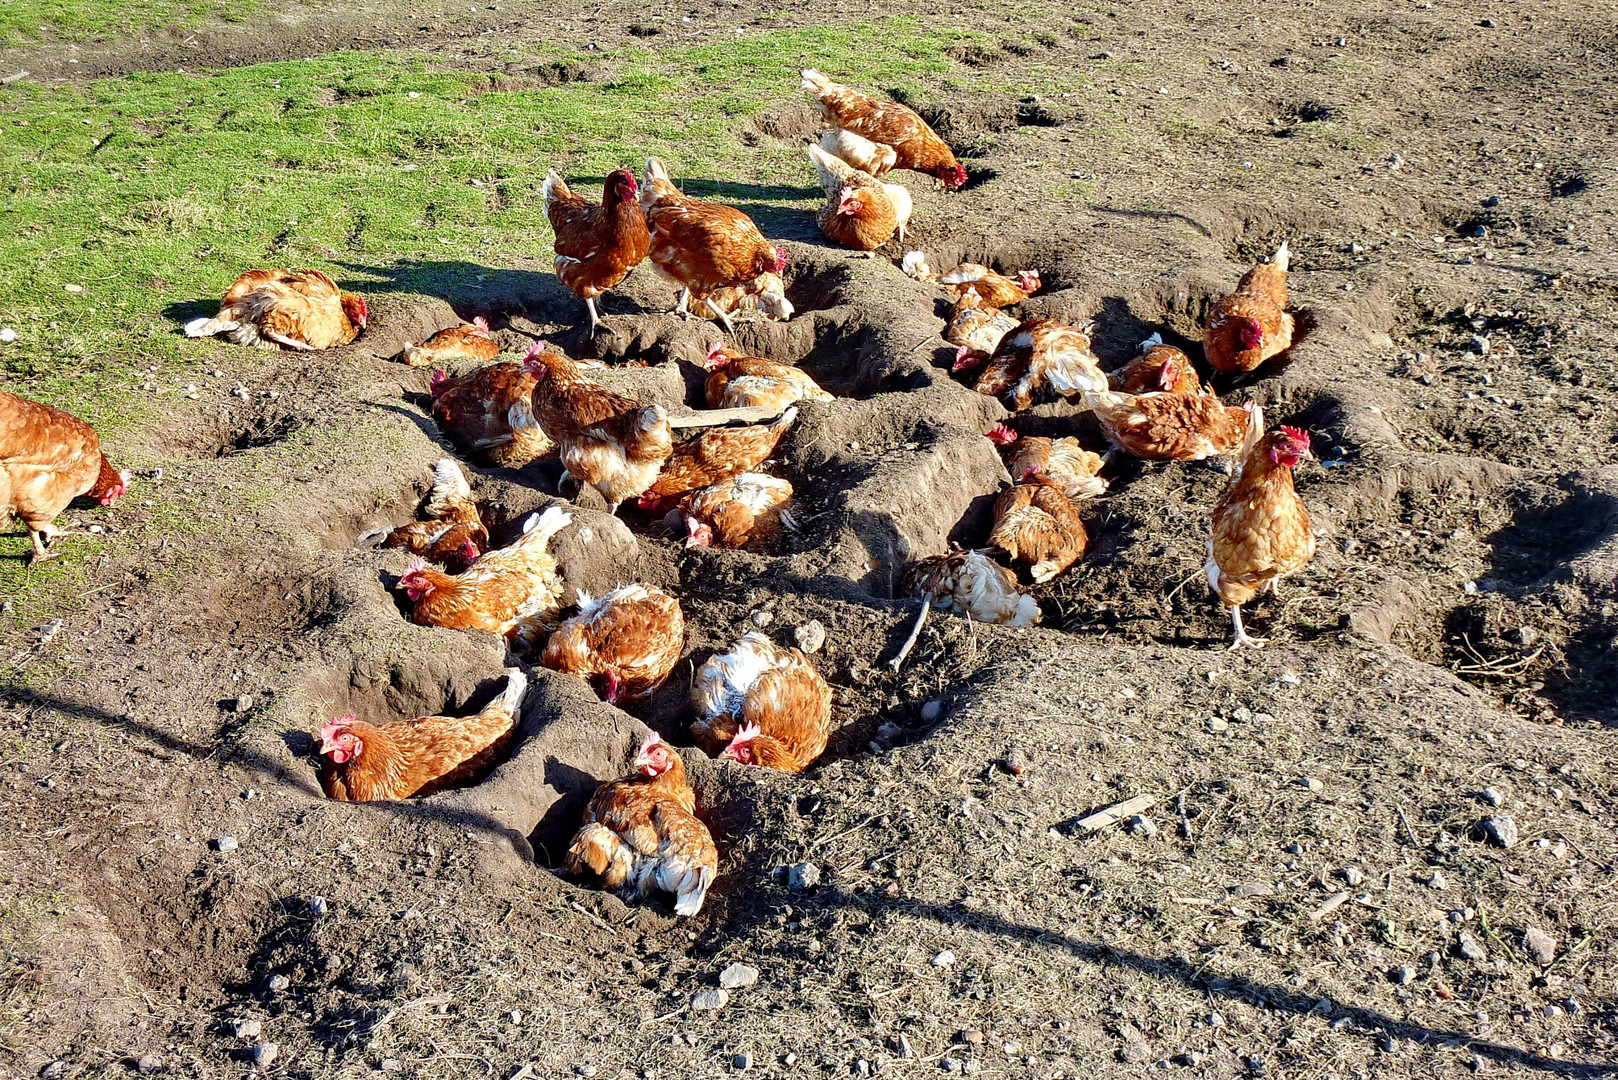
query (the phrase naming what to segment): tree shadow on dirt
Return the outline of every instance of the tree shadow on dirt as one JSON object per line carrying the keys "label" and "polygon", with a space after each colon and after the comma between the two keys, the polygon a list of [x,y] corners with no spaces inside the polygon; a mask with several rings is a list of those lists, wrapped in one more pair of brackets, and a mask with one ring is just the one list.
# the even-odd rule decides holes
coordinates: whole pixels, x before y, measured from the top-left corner
{"label": "tree shadow on dirt", "polygon": [[1129,217],[1140,217],[1158,220],[1174,220],[1182,222],[1190,226],[1205,238],[1213,238],[1213,234],[1205,225],[1182,213],[1177,212],[1108,206],[1092,205],[1091,209],[1098,213]]}

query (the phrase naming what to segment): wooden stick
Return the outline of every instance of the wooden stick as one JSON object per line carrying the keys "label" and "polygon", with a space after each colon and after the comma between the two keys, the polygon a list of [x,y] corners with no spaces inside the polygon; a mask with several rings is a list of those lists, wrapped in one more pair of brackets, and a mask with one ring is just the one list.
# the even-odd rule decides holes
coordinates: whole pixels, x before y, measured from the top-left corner
{"label": "wooden stick", "polygon": [[1126,817],[1132,816],[1152,807],[1160,801],[1157,796],[1145,795],[1135,797],[1102,810],[1076,821],[1076,827],[1085,832],[1094,832],[1116,823]]}
{"label": "wooden stick", "polygon": [[893,671],[897,672],[904,661],[912,650],[927,619],[931,606],[931,597],[923,597],[919,614],[908,637],[895,657],[890,662],[890,667]]}

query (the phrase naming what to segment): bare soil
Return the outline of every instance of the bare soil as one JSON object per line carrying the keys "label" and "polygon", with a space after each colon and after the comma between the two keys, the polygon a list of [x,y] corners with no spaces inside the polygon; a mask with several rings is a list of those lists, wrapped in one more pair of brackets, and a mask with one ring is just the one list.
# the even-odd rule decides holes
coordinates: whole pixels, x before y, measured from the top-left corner
{"label": "bare soil", "polygon": [[[406,559],[352,545],[364,530],[411,516],[441,447],[424,407],[427,374],[386,360],[404,340],[460,317],[489,314],[510,352],[538,337],[617,365],[602,376],[679,410],[699,404],[698,360],[716,329],[667,316],[673,290],[642,272],[605,304],[610,330],[592,339],[539,251],[530,266],[489,268],[481,292],[428,298],[403,281],[372,295],[372,326],[355,346],[315,358],[245,353],[142,448],[165,466],[115,512],[81,515],[122,534],[165,506],[188,506],[198,530],[114,547],[54,634],[6,625],[0,773],[0,1075],[112,1076],[145,1064],[187,1077],[243,1076],[256,1042],[279,1048],[261,1075],[717,1077],[745,1053],[761,1075],[1134,1076],[1153,1066],[1209,1077],[1617,1073],[1618,380],[1614,374],[1614,23],[1598,5],[1347,3],[1276,7],[913,10],[991,32],[920,105],[964,154],[973,183],[947,196],[916,182],[916,246],[941,270],[964,257],[1044,274],[1027,313],[1095,320],[1099,355],[1116,365],[1153,329],[1197,354],[1198,319],[1255,259],[1288,240],[1302,338],[1283,361],[1227,393],[1257,396],[1273,420],[1310,427],[1321,461],[1297,476],[1322,542],[1312,566],[1250,612],[1266,651],[1227,654],[1228,624],[1200,581],[1208,513],[1226,477],[1207,465],[1116,464],[1110,494],[1085,510],[1096,547],[1074,571],[1037,590],[1044,626],[1021,632],[935,617],[899,674],[887,667],[916,609],[891,593],[906,560],[983,540],[988,502],[1009,480],[983,431],[1007,414],[950,377],[937,296],[899,273],[897,245],[868,258],[824,247],[808,214],[767,223],[790,251],[791,323],[742,325],[740,346],[803,365],[840,399],[804,406],[776,461],[797,487],[807,523],[778,556],[687,549],[644,518],[611,519],[586,495],[556,549],[576,589],[643,579],[680,596],[688,656],[665,691],[629,716],[567,678],[537,674],[515,754],[480,785],[405,804],[334,805],[319,793],[308,732],[341,711],[387,718],[478,706],[497,690],[506,650],[495,638],[411,626],[390,588]],[[675,921],[663,900],[626,904],[550,872],[594,784],[617,775],[647,724],[683,743],[690,672],[755,626],[784,640],[815,618],[840,730],[822,764],[798,778],[686,758],[722,855],[721,878],[699,918]],[[394,44],[502,72],[492,54],[515,38],[617,42],[630,10],[563,5],[430,18],[396,8],[315,13],[172,39],[40,50],[15,62],[63,78]],[[554,460],[515,471],[473,467],[475,489],[505,523],[558,499]],[[812,3],[778,13],[737,2],[698,11],[708,27],[845,18],[847,6]],[[1043,69],[1086,70],[1090,92],[1048,101],[985,89]],[[787,84],[777,113],[740,122],[752,138],[798,141],[810,121]],[[1077,819],[1138,794],[1155,797],[1145,824],[1084,834]],[[1046,405],[1008,421],[1024,432],[1098,435],[1070,406]],[[717,1013],[689,1007],[736,960],[762,973]],[[822,871],[816,887],[792,892],[776,868],[806,861]],[[1490,845],[1480,823],[1503,814],[1516,823],[1515,846]],[[1534,961],[1529,927],[1555,940],[1550,964]]]}

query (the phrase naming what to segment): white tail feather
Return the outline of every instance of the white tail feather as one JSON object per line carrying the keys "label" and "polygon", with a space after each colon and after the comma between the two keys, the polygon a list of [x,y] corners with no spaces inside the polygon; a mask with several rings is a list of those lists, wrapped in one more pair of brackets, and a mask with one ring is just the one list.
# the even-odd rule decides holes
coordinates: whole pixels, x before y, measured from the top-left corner
{"label": "white tail feather", "polygon": [[528,685],[528,678],[520,669],[510,668],[506,671],[507,685],[495,702],[515,717],[518,713]]}
{"label": "white tail feather", "polygon": [[1272,265],[1283,272],[1288,271],[1290,256],[1289,247],[1287,242],[1283,241],[1277,249],[1272,258]]}
{"label": "white tail feather", "polygon": [[1144,353],[1155,347],[1165,344],[1163,337],[1160,332],[1154,332],[1152,335],[1140,343],[1140,351]]}
{"label": "white tail feather", "polygon": [[456,461],[444,456],[433,467],[434,480],[424,510],[430,517],[439,517],[446,513],[456,501],[471,501],[472,492],[464,474]]}
{"label": "white tail feather", "polygon": [[205,317],[200,317],[185,324],[184,332],[187,336],[197,338],[213,336],[217,334],[235,330],[239,324],[233,320]]}

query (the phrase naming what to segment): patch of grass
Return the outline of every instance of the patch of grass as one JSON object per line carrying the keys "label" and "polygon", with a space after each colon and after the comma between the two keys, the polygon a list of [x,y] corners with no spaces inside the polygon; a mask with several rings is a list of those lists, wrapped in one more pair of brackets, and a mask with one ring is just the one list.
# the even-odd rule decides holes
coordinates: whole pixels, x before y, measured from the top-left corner
{"label": "patch of grass", "polygon": [[106,38],[121,34],[168,27],[183,29],[201,26],[208,18],[240,23],[264,13],[264,5],[256,0],[150,0],[135,5],[125,0],[5,0],[0,5],[0,43],[23,43],[44,39],[72,40]]}

